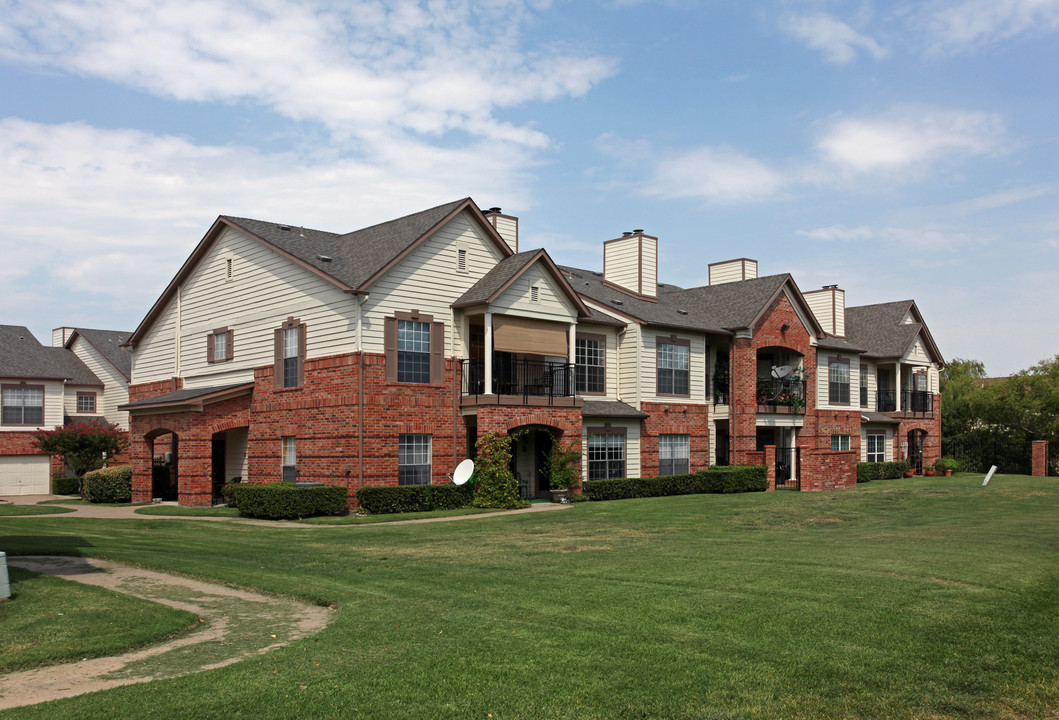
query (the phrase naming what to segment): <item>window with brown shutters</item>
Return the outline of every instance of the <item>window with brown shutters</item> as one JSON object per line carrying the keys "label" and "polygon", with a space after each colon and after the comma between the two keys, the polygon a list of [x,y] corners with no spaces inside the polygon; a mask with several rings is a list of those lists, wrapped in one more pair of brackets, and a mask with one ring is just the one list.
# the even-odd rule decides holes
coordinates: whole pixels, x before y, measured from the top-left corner
{"label": "window with brown shutters", "polygon": [[275,384],[276,388],[287,388],[300,387],[304,382],[304,366],[306,351],[306,325],[297,319],[291,317],[279,328],[275,330],[274,340],[275,350],[275,362],[274,366]]}
{"label": "window with brown shutters", "polygon": [[386,380],[391,383],[440,384],[444,381],[444,323],[434,321],[432,316],[414,310],[410,312],[397,312],[384,320],[384,350],[386,358]]}
{"label": "window with brown shutters", "polygon": [[833,405],[838,404],[846,405],[850,404],[850,362],[848,358],[838,357],[829,357],[829,403]]}
{"label": "window with brown shutters", "polygon": [[234,338],[234,331],[228,328],[219,328],[210,333],[207,338],[207,362],[212,364],[229,361],[233,358],[234,354],[233,342]]}

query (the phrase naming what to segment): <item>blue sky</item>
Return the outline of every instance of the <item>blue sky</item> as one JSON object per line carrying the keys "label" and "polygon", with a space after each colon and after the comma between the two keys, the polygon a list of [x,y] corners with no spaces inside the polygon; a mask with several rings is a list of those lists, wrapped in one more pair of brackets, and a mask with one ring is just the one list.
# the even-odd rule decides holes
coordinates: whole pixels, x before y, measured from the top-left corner
{"label": "blue sky", "polygon": [[796,2],[457,0],[394,2],[175,0],[0,0],[0,217],[7,228],[0,241],[0,323],[27,325],[45,343],[56,325],[133,329],[219,213],[343,232],[469,195],[482,207],[498,206],[519,217],[523,249],[544,246],[559,263],[600,269],[603,241],[638,227],[660,238],[660,280],[686,286],[705,284],[707,263],[738,257],[756,258],[762,275],[790,271],[803,291],[837,282],[851,305],[915,298],[946,358],[979,358],[991,375],[1005,375],[1059,353],[1059,0],[923,0],[919,2]]}

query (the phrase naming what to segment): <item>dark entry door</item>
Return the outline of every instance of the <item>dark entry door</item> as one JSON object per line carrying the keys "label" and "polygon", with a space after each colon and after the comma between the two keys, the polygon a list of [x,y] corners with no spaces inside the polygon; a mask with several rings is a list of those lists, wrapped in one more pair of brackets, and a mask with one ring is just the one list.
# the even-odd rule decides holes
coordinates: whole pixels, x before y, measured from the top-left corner
{"label": "dark entry door", "polygon": [[923,445],[926,432],[919,429],[909,431],[907,439],[908,445],[908,460],[913,470],[918,474],[922,474],[923,468]]}
{"label": "dark entry door", "polygon": [[226,440],[225,436],[223,435],[215,435],[212,440],[212,494],[215,501],[221,499],[221,489],[225,482]]}

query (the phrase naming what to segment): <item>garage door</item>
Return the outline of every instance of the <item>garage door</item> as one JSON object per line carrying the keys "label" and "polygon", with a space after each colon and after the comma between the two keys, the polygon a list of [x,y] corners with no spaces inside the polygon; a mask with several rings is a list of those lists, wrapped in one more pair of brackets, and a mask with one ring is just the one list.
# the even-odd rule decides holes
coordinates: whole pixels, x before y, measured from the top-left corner
{"label": "garage door", "polygon": [[48,456],[25,455],[17,456],[0,456],[0,496],[9,495],[48,494],[50,490],[50,460]]}

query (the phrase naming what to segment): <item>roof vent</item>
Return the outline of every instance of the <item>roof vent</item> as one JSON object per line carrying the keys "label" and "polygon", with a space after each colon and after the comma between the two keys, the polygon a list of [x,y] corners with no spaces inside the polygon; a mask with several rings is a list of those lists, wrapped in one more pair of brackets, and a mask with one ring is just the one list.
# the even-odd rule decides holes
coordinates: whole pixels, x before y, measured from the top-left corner
{"label": "roof vent", "polygon": [[633,233],[630,231],[625,231],[622,233],[623,237],[628,237],[632,235]]}
{"label": "roof vent", "polygon": [[499,214],[502,213],[502,209],[499,207],[492,207],[486,212]]}
{"label": "roof vent", "polygon": [[278,229],[282,231],[290,232],[291,228],[287,226],[279,226]]}
{"label": "roof vent", "polygon": [[688,315],[688,310],[678,309],[677,312],[682,315]]}
{"label": "roof vent", "polygon": [[610,303],[617,305],[624,305],[623,301],[616,299],[611,299]]}
{"label": "roof vent", "polygon": [[332,261],[332,257],[324,255],[319,255],[318,253],[317,258],[318,260],[325,263],[328,263]]}
{"label": "roof vent", "polygon": [[834,289],[838,288],[838,284],[832,284],[830,285],[824,285],[823,284],[822,289],[828,290],[826,289]]}
{"label": "roof vent", "polygon": [[644,230],[642,229],[634,229],[633,232],[635,234],[640,234],[644,233]]}

